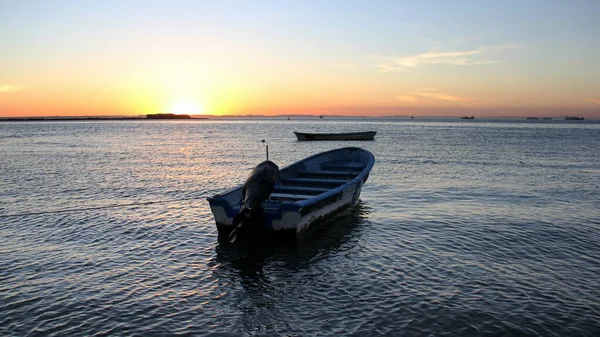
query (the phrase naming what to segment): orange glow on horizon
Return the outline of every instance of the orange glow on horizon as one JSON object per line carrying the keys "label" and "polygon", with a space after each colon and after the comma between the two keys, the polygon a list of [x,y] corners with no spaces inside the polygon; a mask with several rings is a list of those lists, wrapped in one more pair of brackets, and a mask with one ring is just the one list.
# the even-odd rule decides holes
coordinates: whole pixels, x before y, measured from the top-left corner
{"label": "orange glow on horizon", "polygon": [[[550,107],[539,101],[527,105],[509,100],[494,100],[485,95],[471,95],[461,90],[424,89],[392,90],[386,87],[333,84],[315,84],[305,83],[278,87],[240,78],[238,85],[232,77],[230,82],[199,85],[181,78],[178,85],[165,85],[160,79],[138,75],[134,81],[130,78],[112,88],[102,88],[95,83],[87,87],[64,82],[52,87],[47,83],[32,85],[14,86],[15,90],[0,92],[0,117],[85,116],[135,116],[148,114],[167,113],[213,116],[244,115],[261,115],[265,116],[290,115],[391,116],[440,116],[457,117],[466,115],[480,117],[499,117],[524,116],[555,117],[567,115],[579,115],[587,117],[600,117],[600,110],[584,106],[566,105]],[[592,99],[588,104],[596,103]]]}

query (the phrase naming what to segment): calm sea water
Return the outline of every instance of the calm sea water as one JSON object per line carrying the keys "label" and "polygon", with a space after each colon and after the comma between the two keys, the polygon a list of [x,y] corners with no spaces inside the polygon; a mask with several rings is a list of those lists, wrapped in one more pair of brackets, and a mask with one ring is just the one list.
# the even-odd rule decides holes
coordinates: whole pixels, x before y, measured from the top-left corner
{"label": "calm sea water", "polygon": [[[63,122],[0,123],[0,336],[212,335],[217,336],[380,336],[600,336],[600,123],[590,121],[424,120],[304,120],[249,120]],[[276,246],[248,249],[219,244],[213,219],[204,197],[242,183],[252,168],[265,158],[265,144],[269,145],[270,158],[281,167],[321,151],[346,146],[360,146],[372,151],[377,161],[356,207],[311,234],[296,247]],[[296,142],[292,131],[356,131],[378,130],[375,142]],[[36,215],[6,216],[25,213],[178,199],[168,203]]]}

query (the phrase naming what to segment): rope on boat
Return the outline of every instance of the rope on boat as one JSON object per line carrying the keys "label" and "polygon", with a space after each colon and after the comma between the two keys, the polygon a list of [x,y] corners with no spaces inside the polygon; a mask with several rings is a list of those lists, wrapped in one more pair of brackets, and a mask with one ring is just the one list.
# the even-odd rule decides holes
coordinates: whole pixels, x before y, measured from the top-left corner
{"label": "rope on boat", "polygon": [[117,204],[101,206],[94,207],[80,208],[61,209],[35,212],[8,214],[4,215],[0,214],[0,218],[18,217],[27,216],[48,214],[52,214],[72,212],[76,212],[94,210],[125,207],[140,206],[155,204],[167,203],[183,201],[188,201],[202,199],[206,198],[208,196],[201,196],[199,197],[193,197],[177,199],[165,200],[142,202],[133,203],[125,204]]}

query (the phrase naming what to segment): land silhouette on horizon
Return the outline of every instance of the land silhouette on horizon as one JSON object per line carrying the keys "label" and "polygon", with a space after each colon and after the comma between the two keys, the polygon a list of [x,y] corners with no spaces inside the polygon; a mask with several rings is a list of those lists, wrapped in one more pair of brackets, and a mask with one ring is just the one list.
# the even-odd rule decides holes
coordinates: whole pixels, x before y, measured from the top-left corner
{"label": "land silhouette on horizon", "polygon": [[194,120],[221,119],[275,119],[304,120],[317,119],[321,120],[334,119],[514,119],[537,120],[586,120],[598,120],[600,118],[588,117],[576,117],[571,114],[540,116],[542,117],[502,116],[487,116],[468,118],[464,116],[431,116],[409,115],[362,116],[360,115],[318,115],[296,114],[264,115],[257,114],[243,115],[207,115],[167,114],[147,114],[145,115],[102,115],[88,116],[84,115],[80,116],[41,116],[19,117],[0,117],[0,121],[90,121],[113,120]]}

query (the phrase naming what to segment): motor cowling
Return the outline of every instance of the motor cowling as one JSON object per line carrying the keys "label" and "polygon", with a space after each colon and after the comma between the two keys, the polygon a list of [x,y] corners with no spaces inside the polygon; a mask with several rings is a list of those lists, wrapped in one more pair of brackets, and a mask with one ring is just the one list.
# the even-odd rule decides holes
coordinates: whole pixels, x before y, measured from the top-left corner
{"label": "motor cowling", "polygon": [[274,187],[279,175],[279,167],[274,163],[267,160],[256,166],[251,173],[244,184],[242,191],[242,202],[240,212],[234,217],[233,222],[234,228],[229,237],[230,242],[235,242],[238,233],[247,227],[257,223],[262,216],[263,211],[260,204],[270,196],[273,191]]}
{"label": "motor cowling", "polygon": [[246,181],[243,188],[242,195],[242,205],[241,209],[253,209],[263,201],[267,199],[273,191],[277,179],[279,175],[279,169],[277,165],[270,161],[264,161],[255,167]]}

